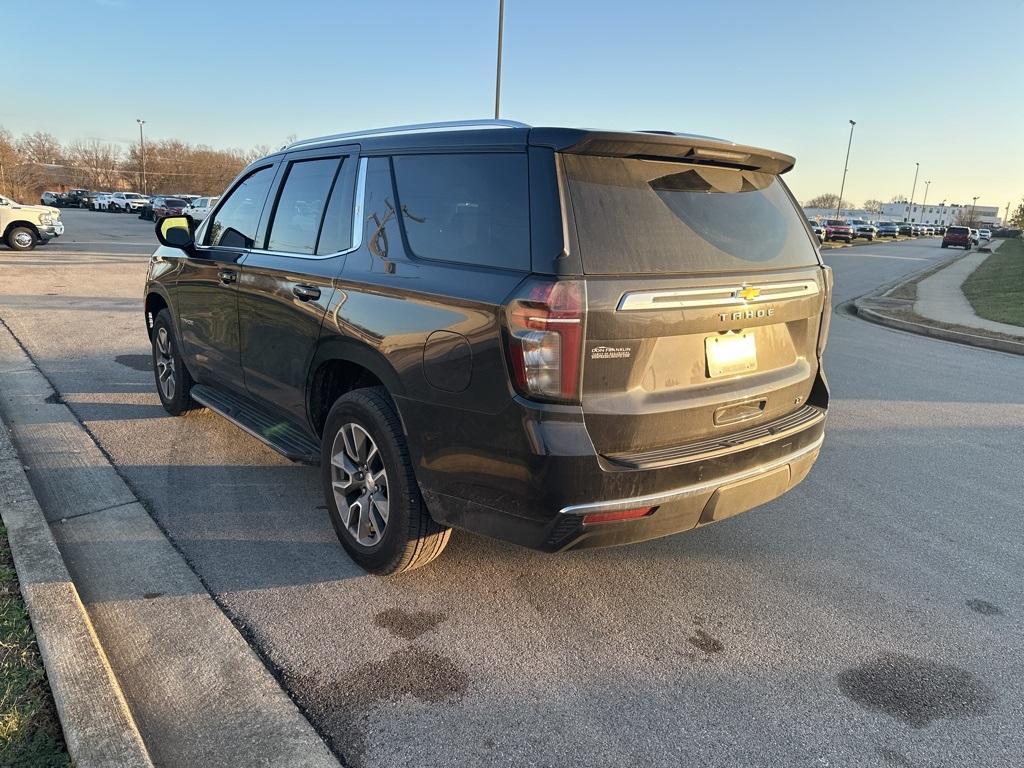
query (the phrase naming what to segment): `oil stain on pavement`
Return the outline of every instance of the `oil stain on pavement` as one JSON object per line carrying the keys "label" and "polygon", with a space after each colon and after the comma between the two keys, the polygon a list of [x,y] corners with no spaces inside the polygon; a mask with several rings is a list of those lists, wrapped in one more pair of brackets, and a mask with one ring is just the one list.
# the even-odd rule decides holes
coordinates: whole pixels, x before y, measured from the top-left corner
{"label": "oil stain on pavement", "polygon": [[708,654],[719,653],[724,650],[724,644],[718,639],[702,629],[697,629],[694,635],[686,639],[692,645]]}
{"label": "oil stain on pavement", "polygon": [[443,614],[420,611],[408,611],[398,608],[393,608],[378,613],[373,620],[376,626],[386,629],[396,636],[408,640],[414,640],[446,620],[447,616]]}
{"label": "oil stain on pavement", "polygon": [[957,667],[900,654],[885,654],[841,673],[838,678],[839,685],[844,694],[864,708],[883,712],[916,728],[921,728],[940,718],[960,718],[984,715],[990,710],[996,699],[988,687],[969,672]]}
{"label": "oil stain on pavement", "polygon": [[1000,607],[982,599],[978,598],[974,598],[966,601],[967,606],[972,610],[980,614],[988,616],[1002,615],[1004,612]]}

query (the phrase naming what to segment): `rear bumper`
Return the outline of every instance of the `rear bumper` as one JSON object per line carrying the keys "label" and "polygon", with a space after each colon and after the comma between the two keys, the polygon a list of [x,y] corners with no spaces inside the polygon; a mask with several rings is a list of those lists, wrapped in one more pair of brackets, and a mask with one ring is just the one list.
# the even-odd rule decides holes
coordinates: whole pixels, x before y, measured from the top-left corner
{"label": "rear bumper", "polygon": [[[578,409],[555,407],[551,410],[516,400],[512,411],[489,417],[445,408],[443,417],[436,408],[399,400],[399,409],[406,426],[419,484],[431,513],[439,522],[535,549],[550,551],[623,544],[669,535],[732,516],[774,499],[802,481],[814,463],[824,437],[826,395],[819,417],[791,431],[759,437],[729,452],[713,451],[669,465],[628,469],[597,454],[591,442]],[[585,515],[641,508],[654,508],[645,518],[587,525]]]}

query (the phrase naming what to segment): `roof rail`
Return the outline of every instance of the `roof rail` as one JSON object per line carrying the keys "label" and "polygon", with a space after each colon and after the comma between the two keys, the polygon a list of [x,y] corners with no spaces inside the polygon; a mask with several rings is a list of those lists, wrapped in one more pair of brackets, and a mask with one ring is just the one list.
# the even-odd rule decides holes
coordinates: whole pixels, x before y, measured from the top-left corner
{"label": "roof rail", "polygon": [[404,125],[337,134],[300,140],[287,145],[282,149],[287,150],[340,140],[354,140],[366,137],[394,135],[438,131],[498,128],[530,128],[527,124],[517,121],[501,119],[473,119],[452,121]]}

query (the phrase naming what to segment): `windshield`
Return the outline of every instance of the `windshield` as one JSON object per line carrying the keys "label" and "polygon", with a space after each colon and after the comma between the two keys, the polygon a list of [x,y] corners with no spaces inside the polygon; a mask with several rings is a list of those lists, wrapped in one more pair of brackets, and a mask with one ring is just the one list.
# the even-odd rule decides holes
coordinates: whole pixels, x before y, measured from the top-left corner
{"label": "windshield", "polygon": [[142,197],[143,196],[135,193],[127,193],[123,196],[128,199],[141,199]]}
{"label": "windshield", "polygon": [[780,268],[817,264],[816,252],[801,219],[801,214],[776,175],[758,172],[653,160],[566,154],[564,160],[584,271],[593,274],[747,271],[753,268]]}

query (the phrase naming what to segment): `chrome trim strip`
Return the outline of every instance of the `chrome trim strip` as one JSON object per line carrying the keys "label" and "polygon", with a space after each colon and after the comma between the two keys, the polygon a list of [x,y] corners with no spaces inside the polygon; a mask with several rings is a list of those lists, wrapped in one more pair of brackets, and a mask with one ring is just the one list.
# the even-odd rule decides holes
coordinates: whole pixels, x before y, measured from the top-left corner
{"label": "chrome trim strip", "polygon": [[819,449],[823,443],[824,433],[815,442],[795,452],[758,467],[698,484],[659,493],[630,498],[573,505],[562,508],[558,514],[579,515],[626,510],[646,506],[656,506],[692,496],[729,484],[756,477],[779,468]]}
{"label": "chrome trim strip", "polygon": [[503,128],[530,128],[527,124],[517,121],[501,119],[474,119],[393,126],[317,137],[297,141],[283,147],[281,151],[289,151],[296,148],[344,140],[357,140],[362,138],[442,131]]}
{"label": "chrome trim strip", "polygon": [[[739,306],[797,298],[805,298],[817,295],[820,289],[813,279],[793,282],[754,284],[744,284],[737,286],[729,286],[629,292],[623,295],[617,307],[617,311],[635,311]],[[760,295],[750,300],[742,298],[739,294],[747,288],[760,289]]]}

